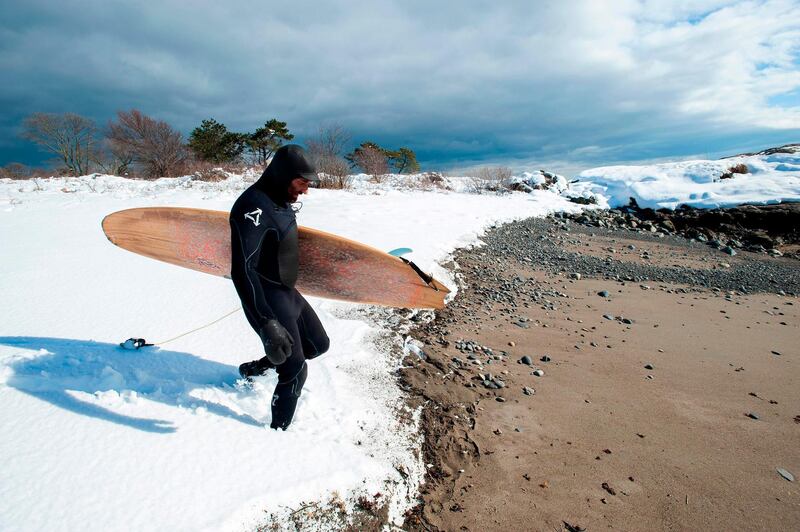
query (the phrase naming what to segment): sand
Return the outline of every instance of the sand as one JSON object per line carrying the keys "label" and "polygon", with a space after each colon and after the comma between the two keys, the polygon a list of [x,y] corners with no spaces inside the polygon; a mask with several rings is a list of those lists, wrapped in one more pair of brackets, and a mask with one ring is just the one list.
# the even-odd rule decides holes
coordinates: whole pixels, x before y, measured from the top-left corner
{"label": "sand", "polygon": [[[409,520],[409,528],[454,530],[799,530],[800,524],[800,301],[794,297],[760,293],[747,295],[650,282],[635,283],[596,279],[570,279],[568,272],[545,272],[512,260],[488,263],[478,249],[456,256],[465,284],[454,303],[412,334],[425,342],[426,361],[409,358],[401,376],[418,404],[424,404],[425,459],[430,471],[421,506]],[[647,242],[652,263],[720,266],[703,258],[708,251]],[[491,300],[485,279],[494,275],[513,282],[514,305]],[[463,339],[491,348],[498,360],[479,352],[480,366],[455,347]],[[608,239],[586,237],[574,249],[597,256],[607,256]],[[480,376],[490,373],[506,383],[502,389],[486,389]],[[792,483],[778,475],[777,467],[793,473],[799,479]],[[526,295],[535,289],[546,295],[535,302]],[[525,354],[533,360],[532,367],[518,362]],[[635,244],[627,234],[617,247]],[[641,260],[637,253],[621,260]],[[720,253],[719,263],[731,262]],[[524,386],[536,391],[526,396]]]}

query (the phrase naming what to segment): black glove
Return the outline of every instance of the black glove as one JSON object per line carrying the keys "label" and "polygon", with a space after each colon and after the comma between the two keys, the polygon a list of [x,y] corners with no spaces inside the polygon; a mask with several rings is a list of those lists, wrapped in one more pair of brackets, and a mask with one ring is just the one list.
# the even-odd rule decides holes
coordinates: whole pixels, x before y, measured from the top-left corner
{"label": "black glove", "polygon": [[260,337],[264,346],[266,357],[271,363],[277,366],[283,363],[291,355],[293,342],[292,337],[284,327],[276,319],[270,319],[266,323],[259,331]]}

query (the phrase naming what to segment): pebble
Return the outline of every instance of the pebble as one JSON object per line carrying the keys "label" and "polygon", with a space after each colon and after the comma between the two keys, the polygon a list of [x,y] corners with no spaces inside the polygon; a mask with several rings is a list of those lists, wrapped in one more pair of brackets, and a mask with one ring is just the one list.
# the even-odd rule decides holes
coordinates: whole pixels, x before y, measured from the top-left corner
{"label": "pebble", "polygon": [[532,388],[525,386],[527,387],[523,387],[523,393],[528,396],[533,395],[535,394],[535,390]]}
{"label": "pebble", "polygon": [[746,414],[747,417],[752,419],[755,420],[759,420],[760,418],[757,414],[753,412],[750,412]]}
{"label": "pebble", "polygon": [[653,370],[654,368],[652,364],[647,364],[643,367],[648,370]]}
{"label": "pebble", "polygon": [[580,273],[571,273],[569,276],[570,279],[579,280],[580,280],[582,276],[581,275]]}
{"label": "pebble", "polygon": [[621,321],[622,323],[627,324],[632,324],[635,322],[631,319],[627,318],[622,318]]}
{"label": "pebble", "polygon": [[551,358],[549,356],[545,355],[540,358],[541,363],[542,362],[550,362],[551,360]]}
{"label": "pebble", "polygon": [[781,468],[777,468],[777,470],[776,470],[780,476],[787,480],[791,482],[794,482],[795,478],[790,472],[785,469]]}
{"label": "pebble", "polygon": [[604,314],[602,317],[608,320],[613,320],[615,319],[614,316],[608,314]]}
{"label": "pebble", "polygon": [[607,298],[610,295],[608,291],[607,290],[603,290],[597,293],[597,295],[601,297]]}
{"label": "pebble", "polygon": [[542,377],[544,374],[543,370],[539,369],[538,369],[534,371],[533,372],[532,374],[538,377]]}
{"label": "pebble", "polygon": [[521,363],[527,365],[532,365],[532,360],[530,356],[524,355],[520,360]]}
{"label": "pebble", "polygon": [[498,396],[497,398],[496,396],[496,401],[499,402],[504,402],[506,401],[505,398]]}

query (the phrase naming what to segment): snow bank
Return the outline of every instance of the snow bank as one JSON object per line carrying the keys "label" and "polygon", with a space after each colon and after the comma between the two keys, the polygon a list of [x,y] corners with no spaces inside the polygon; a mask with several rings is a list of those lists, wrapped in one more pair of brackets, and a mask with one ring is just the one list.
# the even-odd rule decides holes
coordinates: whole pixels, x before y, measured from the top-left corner
{"label": "snow bank", "polygon": [[[240,305],[230,281],[163,264],[116,248],[105,239],[99,224],[104,215],[123,208],[163,205],[226,210],[254,176],[235,176],[212,184],[184,178],[137,181],[110,176],[96,175],[32,181],[0,181],[0,259],[3,265],[0,293],[4,308],[0,332],[0,530],[251,530],[264,520],[265,513],[299,506],[302,501],[327,500],[335,491],[344,497],[381,492],[390,501],[391,517],[399,524],[404,510],[412,503],[424,472],[413,413],[403,412],[402,396],[393,378],[402,341],[364,320],[352,305],[318,299],[309,300],[332,338],[330,351],[310,364],[308,380],[293,424],[285,434],[269,430],[269,402],[276,378],[273,372],[256,380],[252,388],[237,386],[237,364],[261,356],[262,348],[240,311],[212,326],[163,346],[135,352],[121,350],[116,344],[132,335],[158,342],[210,322]],[[452,286],[451,274],[438,265],[454,248],[475,242],[489,224],[578,207],[545,190],[504,196],[392,190],[387,185],[371,186],[362,180],[354,191],[313,190],[303,201],[298,222],[386,249],[409,246],[415,262]]]}
{"label": "snow bank", "polygon": [[[681,203],[698,208],[729,207],[742,204],[763,204],[800,201],[800,149],[792,153],[777,153],[769,155],[743,156],[720,160],[699,160],[640,166],[612,166],[596,168],[581,172],[577,177],[579,183],[573,183],[568,194],[586,197],[595,196],[602,207],[615,207],[627,205],[633,197],[640,207],[676,209]],[[719,178],[731,167],[738,164],[745,164],[750,172],[743,174],[735,174],[729,179]]]}

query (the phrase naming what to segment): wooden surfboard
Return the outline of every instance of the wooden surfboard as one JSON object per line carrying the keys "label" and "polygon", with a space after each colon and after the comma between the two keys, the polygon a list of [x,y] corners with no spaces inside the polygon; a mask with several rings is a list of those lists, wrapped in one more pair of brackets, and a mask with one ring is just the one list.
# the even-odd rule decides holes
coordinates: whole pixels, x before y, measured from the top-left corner
{"label": "wooden surfboard", "polygon": [[[361,243],[311,228],[299,227],[299,255],[300,259],[297,288],[303,294],[331,299],[395,307],[416,308],[442,308],[449,290],[441,283],[431,278],[429,283],[404,260]],[[230,278],[231,258],[229,212],[187,208],[153,207],[122,210],[106,216],[102,222],[103,232],[112,243],[122,248],[144,256],[205,273]]]}

